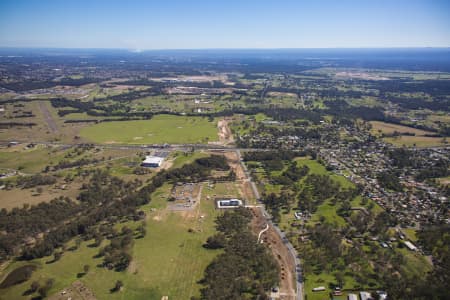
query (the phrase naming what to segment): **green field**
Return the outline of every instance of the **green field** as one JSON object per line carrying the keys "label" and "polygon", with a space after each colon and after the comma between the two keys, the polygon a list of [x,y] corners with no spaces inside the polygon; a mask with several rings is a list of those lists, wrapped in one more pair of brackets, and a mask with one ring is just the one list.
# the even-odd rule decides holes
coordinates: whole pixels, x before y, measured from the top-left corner
{"label": "green field", "polygon": [[186,143],[206,143],[212,141],[217,141],[218,138],[216,125],[216,121],[209,122],[207,118],[199,117],[191,117],[164,115],[158,115],[149,120],[126,121],[114,122],[106,122],[86,127],[80,131],[80,135],[91,142],[106,143],[143,144],[150,144],[154,143],[158,144],[165,143],[181,144]]}
{"label": "green field", "polygon": [[36,173],[42,171],[46,165],[57,162],[63,158],[63,152],[58,150],[57,148],[48,148],[41,146],[39,146],[33,149],[25,150],[24,147],[27,144],[22,144],[12,148],[4,149],[0,152],[0,168],[19,170],[24,173]]}
{"label": "green field", "polygon": [[[189,299],[193,296],[199,296],[200,286],[197,282],[202,278],[204,270],[214,257],[221,252],[214,250],[207,250],[201,246],[211,234],[215,233],[214,222],[215,218],[218,213],[212,200],[207,200],[205,195],[218,193],[215,189],[204,188],[205,192],[199,206],[191,212],[172,212],[167,209],[167,198],[171,185],[165,185],[153,194],[151,203],[140,208],[147,213],[147,233],[145,237],[134,241],[133,254],[133,260],[127,271],[123,272],[110,271],[96,266],[102,262],[102,258],[94,258],[100,248],[88,247],[93,241],[83,242],[78,250],[72,251],[66,251],[58,262],[47,264],[53,258],[47,257],[27,262],[12,262],[1,275],[2,277],[16,268],[25,264],[36,264],[38,268],[27,282],[2,290],[0,294],[0,299],[27,299],[31,297],[22,295],[28,288],[33,280],[37,280],[43,283],[50,278],[55,278],[55,283],[49,295],[59,292],[70,285],[73,281],[79,280],[92,291],[98,299],[155,299],[160,300],[162,296],[169,296],[169,299]],[[124,284],[123,290],[115,293],[109,292],[117,280],[122,280]],[[85,264],[90,265],[90,271],[84,276],[78,279],[76,275],[82,271]],[[132,228],[139,223],[128,222],[120,224]],[[108,243],[104,241],[103,246]]]}

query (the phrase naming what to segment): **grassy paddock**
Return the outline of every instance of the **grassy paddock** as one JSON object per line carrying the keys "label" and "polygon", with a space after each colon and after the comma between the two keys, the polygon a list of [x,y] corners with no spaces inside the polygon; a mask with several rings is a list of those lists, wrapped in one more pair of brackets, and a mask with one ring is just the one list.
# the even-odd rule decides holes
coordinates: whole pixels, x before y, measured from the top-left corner
{"label": "grassy paddock", "polygon": [[149,120],[126,121],[114,122],[106,122],[83,128],[80,133],[82,137],[90,141],[102,143],[148,144],[155,143],[172,143],[176,144],[189,143],[205,143],[218,140],[216,122],[209,122],[207,118],[199,117],[191,117],[164,115],[158,115]]}
{"label": "grassy paddock", "polygon": [[[400,136],[394,137],[390,137],[383,139],[386,141],[394,145],[401,146],[405,145],[406,146],[429,147],[434,146],[441,146],[445,145],[443,138],[439,137],[431,137],[425,135],[433,134],[433,132],[423,130],[401,125],[377,121],[371,121],[372,129],[373,134],[379,134],[380,132],[383,134],[392,134],[396,132],[400,134]],[[401,135],[406,133],[410,133],[415,134],[414,136],[406,135]]]}
{"label": "grassy paddock", "polygon": [[422,136],[426,134],[432,134],[432,132],[427,131],[406,126],[395,124],[378,121],[371,121],[370,123],[372,126],[372,131],[376,133],[376,132],[380,131],[383,133],[387,134],[391,134],[395,132],[402,133],[412,133],[416,135],[417,136]]}
{"label": "grassy paddock", "polygon": [[415,136],[399,136],[401,137],[393,138],[384,138],[386,139],[384,140],[397,146],[402,146],[404,145],[408,147],[414,146],[421,147],[446,146],[446,143],[444,143],[443,138],[437,137]]}

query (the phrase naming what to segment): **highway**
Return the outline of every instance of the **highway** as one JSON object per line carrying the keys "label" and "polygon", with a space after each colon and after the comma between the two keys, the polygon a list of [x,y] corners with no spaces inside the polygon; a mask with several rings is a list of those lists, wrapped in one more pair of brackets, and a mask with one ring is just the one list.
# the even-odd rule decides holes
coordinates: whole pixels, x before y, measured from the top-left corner
{"label": "highway", "polygon": [[8,144],[17,142],[23,144],[48,145],[46,146],[70,147],[89,144],[99,148],[114,149],[146,150],[165,150],[172,151],[181,150],[185,151],[194,150],[206,150],[216,152],[240,151],[251,152],[279,151],[276,149],[267,149],[245,148],[238,148],[234,147],[224,146],[213,144],[151,144],[147,145],[143,144],[110,144],[88,143],[84,142],[76,143],[49,142],[41,141],[25,140],[27,141],[19,140],[0,140],[0,145],[7,146]]}

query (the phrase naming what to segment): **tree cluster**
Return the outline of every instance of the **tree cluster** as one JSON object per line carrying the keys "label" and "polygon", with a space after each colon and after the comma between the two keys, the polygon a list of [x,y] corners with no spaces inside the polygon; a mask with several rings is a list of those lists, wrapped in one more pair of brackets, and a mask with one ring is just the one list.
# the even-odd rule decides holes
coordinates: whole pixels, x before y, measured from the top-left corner
{"label": "tree cluster", "polygon": [[225,299],[267,299],[267,291],[278,284],[278,267],[274,259],[265,246],[258,243],[256,237],[250,232],[249,223],[252,217],[251,213],[246,208],[241,208],[233,211],[226,211],[223,215],[218,217],[216,221],[218,233],[214,236],[214,240],[219,240],[220,247],[211,247],[211,238],[208,240],[209,248],[224,248],[224,252],[216,257],[210,265],[206,268],[204,278],[201,283],[205,286],[201,291],[201,299]]}

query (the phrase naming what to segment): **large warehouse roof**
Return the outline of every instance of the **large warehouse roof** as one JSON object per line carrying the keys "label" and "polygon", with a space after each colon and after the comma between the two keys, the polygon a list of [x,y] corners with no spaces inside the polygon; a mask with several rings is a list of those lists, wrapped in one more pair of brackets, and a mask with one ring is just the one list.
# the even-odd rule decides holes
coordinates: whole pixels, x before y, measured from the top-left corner
{"label": "large warehouse roof", "polygon": [[142,163],[142,165],[159,166],[161,165],[164,159],[164,158],[156,156],[146,156],[146,158]]}

